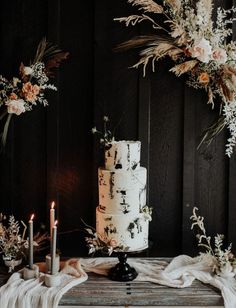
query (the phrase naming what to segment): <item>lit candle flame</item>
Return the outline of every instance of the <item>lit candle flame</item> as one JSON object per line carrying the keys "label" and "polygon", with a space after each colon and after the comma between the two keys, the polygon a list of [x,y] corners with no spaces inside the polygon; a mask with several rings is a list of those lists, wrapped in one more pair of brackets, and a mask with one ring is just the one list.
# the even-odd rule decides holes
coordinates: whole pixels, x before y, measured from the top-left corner
{"label": "lit candle flame", "polygon": [[54,226],[57,226],[58,222],[58,220],[56,220],[54,224]]}
{"label": "lit candle flame", "polygon": [[35,215],[33,213],[30,218],[31,222],[33,220]]}
{"label": "lit candle flame", "polygon": [[55,205],[55,204],[54,200],[51,204],[51,209],[54,209]]}

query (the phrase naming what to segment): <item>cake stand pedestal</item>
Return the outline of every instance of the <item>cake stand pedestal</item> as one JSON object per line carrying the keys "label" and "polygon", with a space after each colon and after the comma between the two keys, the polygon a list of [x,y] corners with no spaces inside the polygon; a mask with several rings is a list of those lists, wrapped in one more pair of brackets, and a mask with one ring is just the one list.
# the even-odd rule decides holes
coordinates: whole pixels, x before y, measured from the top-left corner
{"label": "cake stand pedestal", "polygon": [[125,252],[119,252],[118,255],[119,263],[116,264],[115,267],[111,268],[109,272],[108,276],[111,280],[118,281],[131,281],[135,279],[138,275],[138,274],[134,268],[130,266],[127,262],[127,253]]}

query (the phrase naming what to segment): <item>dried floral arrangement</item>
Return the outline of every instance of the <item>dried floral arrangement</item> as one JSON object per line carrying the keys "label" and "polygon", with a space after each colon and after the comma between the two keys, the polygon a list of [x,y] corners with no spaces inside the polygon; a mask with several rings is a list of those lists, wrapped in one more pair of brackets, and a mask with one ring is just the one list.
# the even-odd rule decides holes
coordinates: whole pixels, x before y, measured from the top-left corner
{"label": "dried floral arrangement", "polygon": [[68,52],[64,52],[57,47],[47,42],[45,38],[39,43],[34,59],[30,65],[26,66],[22,63],[20,64],[18,77],[13,77],[12,80],[8,80],[0,75],[0,120],[5,120],[4,130],[1,134],[2,144],[4,146],[6,142],[7,134],[10,122],[13,115],[17,115],[18,116],[27,111],[31,111],[33,107],[39,104],[46,106],[49,104],[45,96],[45,90],[51,90],[56,91],[57,89],[54,85],[50,83],[49,79],[54,76],[54,69],[59,67],[60,63],[68,57]]}
{"label": "dried floral arrangement", "polygon": [[108,127],[108,125],[109,121],[110,121],[108,116],[103,116],[103,131],[97,130],[96,126],[91,129],[93,130],[91,130],[93,134],[96,134],[100,136],[100,144],[103,146],[105,146],[114,140],[114,135]]}
{"label": "dried floral arrangement", "polygon": [[[22,221],[19,223],[12,214],[8,218],[0,212],[0,254],[2,254],[4,260],[15,260],[20,259],[26,257],[26,253],[28,248],[28,240],[26,237],[26,232],[27,228],[26,224]],[[48,239],[48,235],[45,233],[42,234],[39,232],[34,235],[34,244],[35,248],[39,251],[43,249]]]}
{"label": "dried floral arrangement", "polygon": [[116,240],[114,239],[109,239],[98,234],[94,228],[88,225],[84,222],[82,222],[86,225],[85,231],[87,232],[88,236],[85,237],[85,239],[87,246],[89,250],[88,253],[89,255],[93,255],[98,252],[99,252],[103,255],[110,255],[114,252],[121,252],[128,251],[128,247],[119,246]]}
{"label": "dried floral arrangement", "polygon": [[206,230],[204,224],[204,217],[197,215],[198,208],[194,207],[193,214],[190,218],[192,222],[191,229],[198,228],[198,232],[196,236],[198,243],[198,247],[203,247],[206,251],[205,253],[201,253],[201,255],[208,256],[210,259],[213,266],[212,271],[218,275],[228,277],[234,277],[236,274],[236,258],[232,252],[232,243],[226,248],[224,250],[223,245],[224,235],[218,233],[214,238],[214,246],[212,246],[211,241],[211,237],[207,235]]}
{"label": "dried floral arrangement", "polygon": [[131,5],[139,7],[140,14],[117,18],[115,20],[123,23],[127,26],[134,26],[143,22],[147,22],[151,24],[154,30],[154,34],[139,36],[121,44],[117,49],[120,50],[127,50],[133,48],[140,48],[140,60],[132,67],[137,68],[142,65],[144,77],[147,64],[151,63],[153,72],[155,69],[155,62],[165,57],[170,57],[176,64],[169,70],[177,75],[178,77],[186,73],[188,85],[197,89],[204,89],[208,95],[208,102],[214,109],[214,103],[217,96],[220,100],[220,112],[218,121],[208,128],[199,146],[203,143],[210,144],[211,140],[225,128],[229,130],[230,136],[227,141],[226,148],[226,155],[231,156],[236,143],[236,42],[228,40],[232,34],[232,24],[235,19],[233,16],[236,11],[234,7],[228,10],[218,7],[216,13],[216,21],[214,22],[212,17],[214,8],[212,0],[200,0],[196,1],[188,0],[159,0],[158,3],[152,0],[127,0]]}

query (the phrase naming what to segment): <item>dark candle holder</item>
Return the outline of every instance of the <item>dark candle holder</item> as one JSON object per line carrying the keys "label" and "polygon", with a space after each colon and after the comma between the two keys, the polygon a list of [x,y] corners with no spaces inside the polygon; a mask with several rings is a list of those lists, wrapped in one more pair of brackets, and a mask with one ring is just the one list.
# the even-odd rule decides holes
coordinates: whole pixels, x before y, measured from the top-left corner
{"label": "dark candle holder", "polygon": [[111,268],[109,272],[108,276],[111,280],[118,281],[131,281],[135,279],[138,275],[138,274],[134,268],[130,266],[127,262],[127,257],[128,257],[126,252],[119,252],[118,255],[119,263],[116,264],[115,267]]}

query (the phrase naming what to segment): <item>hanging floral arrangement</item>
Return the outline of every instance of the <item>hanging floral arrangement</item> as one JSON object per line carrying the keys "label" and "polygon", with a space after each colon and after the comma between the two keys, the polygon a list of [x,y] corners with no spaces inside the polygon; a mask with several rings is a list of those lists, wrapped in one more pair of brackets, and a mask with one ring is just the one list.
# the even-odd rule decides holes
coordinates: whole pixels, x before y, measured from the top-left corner
{"label": "hanging floral arrangement", "polygon": [[0,120],[5,121],[3,130],[1,134],[1,140],[2,146],[5,146],[9,125],[13,115],[18,116],[27,111],[31,111],[33,107],[39,104],[46,106],[49,104],[45,96],[45,90],[51,90],[56,91],[57,89],[54,85],[50,83],[50,78],[54,76],[54,69],[60,66],[61,61],[67,58],[69,52],[64,52],[57,47],[47,42],[45,38],[39,43],[34,59],[30,65],[26,66],[22,63],[20,64],[18,77],[14,77],[10,80],[7,79],[0,75]]}
{"label": "hanging floral arrangement", "polygon": [[226,148],[226,155],[231,156],[236,143],[236,43],[229,40],[232,35],[232,25],[235,20],[233,16],[236,11],[235,7],[227,10],[220,7],[216,9],[216,22],[213,21],[213,4],[211,0],[201,0],[197,1],[187,0],[167,0],[155,2],[152,0],[126,0],[132,5],[138,7],[140,13],[136,15],[132,15],[127,17],[115,18],[115,21],[124,22],[126,26],[132,25],[133,26],[143,22],[147,22],[151,24],[154,29],[154,33],[149,35],[144,35],[136,37],[118,46],[117,50],[125,50],[133,48],[140,48],[140,60],[132,67],[137,68],[143,65],[143,73],[144,77],[147,65],[151,64],[153,72],[155,69],[155,63],[165,57],[170,57],[176,64],[169,70],[179,77],[186,73],[186,84],[197,89],[205,89],[208,95],[208,103],[214,108],[215,97],[220,98],[220,112],[218,121],[208,128],[200,144],[204,143],[209,144],[215,136],[219,134],[224,128],[228,128],[230,136],[227,141]]}

